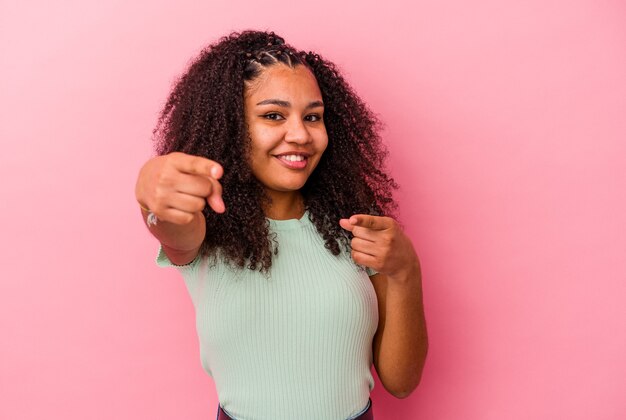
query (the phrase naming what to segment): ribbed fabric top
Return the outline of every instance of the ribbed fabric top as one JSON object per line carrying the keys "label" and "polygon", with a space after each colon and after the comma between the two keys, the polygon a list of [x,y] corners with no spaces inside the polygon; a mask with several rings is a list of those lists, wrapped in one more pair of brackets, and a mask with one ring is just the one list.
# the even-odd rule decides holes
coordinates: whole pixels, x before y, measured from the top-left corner
{"label": "ribbed fabric top", "polygon": [[[274,257],[269,276],[247,269],[233,268],[222,261],[214,262],[199,257],[187,266],[175,266],[182,274],[196,310],[196,324],[200,345],[201,362],[204,368],[214,379],[220,404],[230,415],[239,420],[348,419],[366,408],[374,383],[370,369],[372,364],[372,340],[378,324],[377,299],[367,271],[355,264],[347,252],[335,257],[324,247],[324,241],[306,214],[301,219],[270,220],[270,230],[278,235],[279,251]],[[161,249],[156,263],[161,266],[173,266]]]}

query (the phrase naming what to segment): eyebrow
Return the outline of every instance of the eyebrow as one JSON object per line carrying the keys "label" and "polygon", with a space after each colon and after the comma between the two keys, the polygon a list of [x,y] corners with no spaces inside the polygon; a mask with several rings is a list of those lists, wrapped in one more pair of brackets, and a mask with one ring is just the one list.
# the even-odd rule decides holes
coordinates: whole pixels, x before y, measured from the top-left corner
{"label": "eyebrow", "polygon": [[[287,101],[276,99],[266,99],[256,104],[257,106],[260,105],[275,105],[280,107],[289,108],[291,107],[291,103]],[[322,101],[313,101],[308,104],[305,108],[305,109],[309,109],[319,107],[323,107],[324,105]]]}

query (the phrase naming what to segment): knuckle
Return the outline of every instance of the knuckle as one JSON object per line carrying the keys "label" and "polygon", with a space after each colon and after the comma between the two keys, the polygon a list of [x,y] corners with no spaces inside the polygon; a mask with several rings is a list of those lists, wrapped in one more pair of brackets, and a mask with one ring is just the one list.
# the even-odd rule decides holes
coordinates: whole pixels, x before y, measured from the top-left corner
{"label": "knuckle", "polygon": [[195,201],[194,199],[193,211],[196,212],[201,211],[204,209],[206,201],[202,199],[196,199]]}
{"label": "knuckle", "polygon": [[154,198],[156,202],[155,206],[160,206],[165,200],[166,196],[166,192],[162,189],[164,188],[156,188],[154,194]]}
{"label": "knuckle", "polygon": [[196,174],[198,169],[198,164],[196,160],[191,160],[188,164],[188,169],[191,173]]}
{"label": "knuckle", "polygon": [[163,209],[160,203],[154,203],[153,205],[149,207],[150,211],[150,212],[154,213],[157,217],[161,217],[162,219],[163,213]]}
{"label": "knuckle", "polygon": [[163,161],[162,166],[164,169],[175,168],[177,164],[181,159],[181,155],[180,152],[173,152],[167,155],[163,156],[162,155]]}
{"label": "knuckle", "polygon": [[204,178],[194,178],[194,185],[198,187],[198,192],[202,195],[206,197],[207,196],[212,192],[213,188],[212,184],[208,179]]}
{"label": "knuckle", "polygon": [[168,186],[172,184],[173,182],[171,171],[167,169],[163,169],[165,170],[159,172],[157,180],[157,184],[159,185]]}

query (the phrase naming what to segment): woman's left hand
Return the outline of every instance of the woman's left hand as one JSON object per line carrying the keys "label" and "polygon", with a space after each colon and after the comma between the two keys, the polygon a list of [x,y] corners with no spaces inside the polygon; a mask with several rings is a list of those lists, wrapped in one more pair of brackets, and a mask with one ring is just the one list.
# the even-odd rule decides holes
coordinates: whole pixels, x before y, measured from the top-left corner
{"label": "woman's left hand", "polygon": [[428,348],[428,342],[422,298],[420,264],[411,241],[394,219],[387,217],[357,214],[347,219],[342,219],[338,222],[342,228],[352,232],[352,258],[356,263],[375,269],[381,274],[370,277],[377,296],[379,319],[377,331],[373,339],[373,360],[378,375],[384,387],[396,397],[403,398],[409,395],[420,382]]}
{"label": "woman's left hand", "polygon": [[386,275],[390,278],[405,278],[407,274],[420,265],[411,241],[394,219],[389,217],[358,214],[352,216],[348,219],[341,219],[339,223],[342,228],[352,232],[353,236],[351,243],[353,260],[358,264],[366,266]]}

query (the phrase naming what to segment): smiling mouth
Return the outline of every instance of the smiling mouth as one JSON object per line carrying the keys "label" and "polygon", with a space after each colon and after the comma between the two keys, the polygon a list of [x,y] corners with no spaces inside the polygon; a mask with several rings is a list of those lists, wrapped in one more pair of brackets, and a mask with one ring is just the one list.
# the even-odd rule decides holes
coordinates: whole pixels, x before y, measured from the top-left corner
{"label": "smiling mouth", "polygon": [[307,166],[308,160],[308,156],[291,154],[286,154],[288,155],[284,155],[274,156],[279,160],[281,164],[291,169],[303,169]]}

